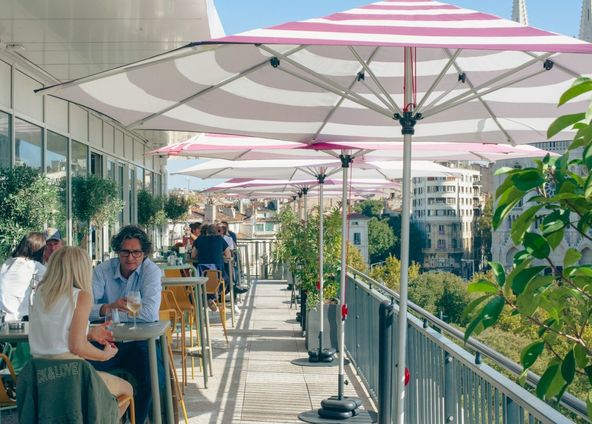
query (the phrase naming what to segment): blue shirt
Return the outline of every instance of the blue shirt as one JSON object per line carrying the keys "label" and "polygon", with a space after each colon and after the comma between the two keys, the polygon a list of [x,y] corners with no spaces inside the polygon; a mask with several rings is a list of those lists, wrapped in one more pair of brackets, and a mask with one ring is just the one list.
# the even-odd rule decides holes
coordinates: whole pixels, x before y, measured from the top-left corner
{"label": "blue shirt", "polygon": [[[98,265],[95,269],[93,275],[93,291],[94,303],[90,316],[91,321],[101,319],[99,312],[102,305],[114,302],[118,299],[126,296],[131,291],[140,291],[142,304],[137,321],[152,322],[158,321],[162,287],[161,284],[162,270],[147,257],[143,262],[127,279],[123,277],[120,271],[120,263],[119,258],[113,258]],[[120,321],[125,322],[131,320],[126,312],[120,312]]]}

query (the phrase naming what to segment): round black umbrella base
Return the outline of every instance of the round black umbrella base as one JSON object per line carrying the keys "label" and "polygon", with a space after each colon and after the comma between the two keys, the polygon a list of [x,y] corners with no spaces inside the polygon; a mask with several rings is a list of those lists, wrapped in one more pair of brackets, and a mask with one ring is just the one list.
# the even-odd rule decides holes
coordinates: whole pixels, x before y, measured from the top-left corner
{"label": "round black umbrella base", "polygon": [[[339,359],[335,358],[332,362],[310,362],[308,357],[304,358],[300,358],[292,360],[291,363],[298,366],[315,367],[334,367],[339,365]],[[351,362],[347,359],[344,360],[344,365],[347,365]]]}
{"label": "round black umbrella base", "polygon": [[298,417],[300,420],[309,423],[317,423],[321,424],[340,423],[356,424],[377,423],[377,413],[371,411],[361,410],[358,415],[349,418],[343,419],[329,419],[320,417],[318,413],[318,409],[307,411],[299,414]]}

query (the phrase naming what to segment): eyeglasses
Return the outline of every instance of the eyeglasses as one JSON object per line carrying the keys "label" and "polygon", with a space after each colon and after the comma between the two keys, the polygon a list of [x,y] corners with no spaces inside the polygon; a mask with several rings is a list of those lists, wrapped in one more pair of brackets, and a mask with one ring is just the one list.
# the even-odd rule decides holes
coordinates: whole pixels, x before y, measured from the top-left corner
{"label": "eyeglasses", "polygon": [[117,253],[122,257],[128,257],[131,255],[135,258],[140,258],[143,254],[144,252],[141,250],[121,250]]}

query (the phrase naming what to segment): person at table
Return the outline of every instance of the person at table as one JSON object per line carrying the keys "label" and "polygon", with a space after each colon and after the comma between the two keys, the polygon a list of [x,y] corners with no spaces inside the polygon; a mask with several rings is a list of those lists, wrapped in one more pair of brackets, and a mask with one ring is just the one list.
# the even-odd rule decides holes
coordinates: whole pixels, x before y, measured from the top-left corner
{"label": "person at table", "polygon": [[[92,263],[87,253],[79,247],[64,247],[51,256],[45,275],[37,288],[34,301],[30,308],[29,340],[31,353],[34,357],[53,359],[82,359],[98,361],[106,361],[114,357],[119,352],[112,340],[112,334],[106,327],[109,323],[93,327],[92,331],[88,332],[89,315],[93,304],[91,276]],[[104,372],[97,372],[115,398],[121,395],[133,395],[132,386],[124,380]],[[120,406],[119,417],[123,415],[130,402]],[[100,346],[100,349],[91,344],[90,339]]]}
{"label": "person at table", "polygon": [[41,279],[46,270],[46,267],[33,259],[36,253],[43,250],[45,243],[44,234],[40,232],[31,232],[22,238],[16,248],[12,253],[10,258],[3,264],[0,270],[0,309],[6,313],[5,319],[8,321],[19,321],[28,315],[31,291]]}
{"label": "person at table", "polygon": [[[235,240],[231,236],[229,232],[228,225],[226,221],[222,221],[217,228],[218,233],[224,238],[229,247],[231,256],[235,256],[237,246]],[[234,294],[242,294],[247,292],[249,288],[240,286],[237,278],[238,270],[235,265],[236,265],[236,259],[233,265],[233,279],[232,283],[234,286]],[[227,276],[231,275],[230,274],[230,258],[225,258],[224,263],[225,270],[224,271]],[[230,286],[228,283],[228,290]]]}
{"label": "person at table", "polygon": [[44,265],[48,265],[47,264],[51,255],[64,246],[60,231],[55,228],[49,227],[44,231],[45,237],[45,244],[44,248],[39,251],[35,253],[35,259]]}
{"label": "person at table", "polygon": [[[231,254],[228,244],[218,232],[217,226],[212,224],[201,225],[201,235],[195,241],[193,247],[195,254],[197,264],[198,274],[203,275],[207,269],[213,269],[222,271],[223,279],[229,281],[224,265],[225,258],[230,260]],[[208,305],[213,311],[217,310],[214,295],[208,295]]]}
{"label": "person at table", "polygon": [[[93,276],[93,284],[94,304],[90,315],[92,320],[99,320],[111,310],[118,309],[121,322],[132,321],[128,315],[127,294],[132,291],[139,291],[141,296],[141,306],[137,316],[138,322],[158,322],[161,297],[161,269],[147,257],[152,252],[152,243],[145,232],[139,226],[129,225],[124,227],[112,239],[111,246],[118,256],[102,263],[95,268]],[[142,424],[146,420],[152,402],[148,353],[148,345],[146,341],[117,342],[118,351],[114,358],[105,362],[91,362],[97,370],[106,371],[121,368],[132,374],[137,382],[135,401],[137,422]],[[159,383],[164,384],[164,370],[159,356]],[[156,351],[160,355],[160,348]]]}

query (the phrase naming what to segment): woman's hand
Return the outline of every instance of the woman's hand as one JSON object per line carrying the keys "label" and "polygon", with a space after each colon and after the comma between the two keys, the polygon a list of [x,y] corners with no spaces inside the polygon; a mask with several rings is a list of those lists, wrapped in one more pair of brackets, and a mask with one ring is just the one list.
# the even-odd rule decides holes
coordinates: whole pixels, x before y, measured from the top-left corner
{"label": "woman's hand", "polygon": [[89,329],[88,336],[89,341],[94,341],[102,345],[106,345],[113,342],[113,332],[107,328],[111,325],[110,321],[92,327]]}
{"label": "woman's hand", "polygon": [[105,344],[103,351],[104,357],[103,361],[106,361],[112,358],[117,354],[118,350],[118,349],[114,343],[110,342],[110,343]]}

